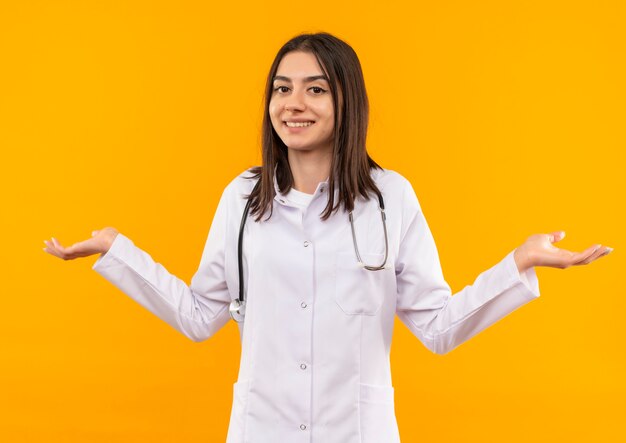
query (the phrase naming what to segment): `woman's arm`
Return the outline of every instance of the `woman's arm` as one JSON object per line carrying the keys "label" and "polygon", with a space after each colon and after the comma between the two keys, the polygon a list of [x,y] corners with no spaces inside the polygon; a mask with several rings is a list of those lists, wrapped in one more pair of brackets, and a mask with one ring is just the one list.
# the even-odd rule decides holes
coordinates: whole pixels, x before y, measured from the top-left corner
{"label": "woman's arm", "polygon": [[225,278],[224,259],[226,232],[228,221],[227,187],[220,200],[206,241],[199,268],[193,277],[189,286],[182,280],[168,272],[165,267],[154,261],[149,254],[138,247],[127,237],[117,232],[109,246],[92,246],[88,241],[65,248],[56,242],[48,246],[51,253],[65,259],[76,258],[88,248],[92,255],[96,250],[103,253],[93,265],[93,269],[141,305],[192,340],[198,342],[210,337],[229,321],[229,309],[230,297]]}
{"label": "woman's arm", "polygon": [[510,252],[496,265],[480,274],[472,284],[465,287],[453,296],[450,287],[444,279],[435,242],[413,189],[407,180],[404,195],[403,207],[404,211],[402,235],[396,267],[398,294],[397,299],[397,315],[428,349],[437,354],[445,354],[512,312],[540,295],[536,273],[532,266],[520,274],[515,259],[515,250]]}
{"label": "woman's arm", "polygon": [[398,287],[397,312],[399,317],[420,340],[434,353],[445,354],[512,312],[540,295],[536,273],[534,267],[541,266],[564,268],[575,265],[585,265],[611,252],[613,249],[594,245],[582,252],[573,252],[555,247],[553,243],[563,239],[565,232],[559,231],[548,234],[536,234],[529,237],[524,244],[510,252],[496,265],[480,274],[472,285],[467,286],[453,296],[443,276],[436,246],[432,235],[413,189],[407,180],[404,195],[403,235],[396,267]]}

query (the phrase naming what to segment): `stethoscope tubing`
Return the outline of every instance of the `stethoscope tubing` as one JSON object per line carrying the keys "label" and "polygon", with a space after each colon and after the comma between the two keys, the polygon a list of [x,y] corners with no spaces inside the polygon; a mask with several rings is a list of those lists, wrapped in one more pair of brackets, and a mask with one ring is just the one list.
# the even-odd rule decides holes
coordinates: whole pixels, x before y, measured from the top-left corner
{"label": "stethoscope tubing", "polygon": [[[245,296],[243,270],[243,255],[242,251],[243,245],[243,234],[250,207],[252,201],[249,195],[248,197],[241,220],[238,241],[238,267],[239,289],[239,297],[232,301],[229,309],[231,317],[237,322],[242,322],[245,315]],[[385,246],[385,253],[383,263],[377,266],[366,265],[362,260],[358,249],[354,227],[352,210],[348,213],[351,226],[354,248],[359,265],[365,269],[371,271],[376,271],[384,269],[388,258],[388,239],[384,201],[382,194],[376,190],[379,202],[379,208],[381,215],[384,230]],[[255,185],[250,195],[260,186],[261,180],[259,179]]]}

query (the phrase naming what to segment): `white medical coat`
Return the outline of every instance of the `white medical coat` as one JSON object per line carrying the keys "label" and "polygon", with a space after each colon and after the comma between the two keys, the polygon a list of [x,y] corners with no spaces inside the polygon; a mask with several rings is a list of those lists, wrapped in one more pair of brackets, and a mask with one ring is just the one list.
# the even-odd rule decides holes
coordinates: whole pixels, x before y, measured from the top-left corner
{"label": "white medical coat", "polygon": [[[244,271],[247,306],[245,321],[240,327],[242,350],[238,380],[235,384],[227,443],[390,443],[399,442],[389,356],[395,314],[430,351],[443,355],[540,294],[534,267],[519,275],[511,250],[498,264],[480,274],[473,283],[454,295],[443,277],[435,242],[411,184],[397,172],[373,170],[372,175],[384,197],[389,239],[388,269],[370,272],[358,266],[348,217],[343,208],[324,222],[319,217],[327,202],[327,182],[320,182],[308,207],[303,209],[277,190],[271,220],[256,223],[250,216],[244,231]],[[196,342],[209,338],[229,321],[229,303],[238,297],[237,239],[246,196],[256,181],[243,178],[250,175],[246,170],[225,188],[212,223],[199,266],[189,286],[155,261],[123,234],[118,234],[109,251],[98,258],[92,269],[183,334]],[[376,196],[368,201],[358,198],[355,203],[354,222],[359,250],[366,265],[379,265],[384,254],[384,233]]]}

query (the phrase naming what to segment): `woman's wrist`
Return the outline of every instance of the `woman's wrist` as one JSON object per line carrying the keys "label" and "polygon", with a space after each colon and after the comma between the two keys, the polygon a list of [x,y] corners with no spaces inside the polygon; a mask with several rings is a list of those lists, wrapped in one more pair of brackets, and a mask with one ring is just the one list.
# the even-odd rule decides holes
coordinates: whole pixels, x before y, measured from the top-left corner
{"label": "woman's wrist", "polygon": [[120,232],[114,231],[113,231],[109,233],[108,232],[104,239],[104,246],[102,251],[101,252],[102,254],[106,254],[110,249],[115,239],[119,233]]}
{"label": "woman's wrist", "polygon": [[515,249],[514,256],[515,262],[517,266],[518,271],[520,274],[524,272],[534,266],[530,257],[528,253],[523,245]]}

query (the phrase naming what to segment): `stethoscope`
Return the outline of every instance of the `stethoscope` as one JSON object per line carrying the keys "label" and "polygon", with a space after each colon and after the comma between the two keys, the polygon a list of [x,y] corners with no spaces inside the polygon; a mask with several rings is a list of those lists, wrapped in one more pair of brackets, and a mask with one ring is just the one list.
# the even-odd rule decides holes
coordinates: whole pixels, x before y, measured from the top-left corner
{"label": "stethoscope", "polygon": [[[244,321],[246,302],[244,298],[243,269],[243,265],[242,250],[244,229],[252,199],[248,198],[241,220],[238,242],[238,266],[239,288],[239,297],[231,302],[229,310],[231,318],[238,323]],[[384,269],[388,258],[388,239],[384,202],[382,195],[377,189],[376,191],[379,202],[379,208],[384,229],[385,247],[385,252],[382,264],[376,266],[363,263],[358,248],[354,224],[352,211],[349,212],[348,217],[350,222],[354,248],[359,266],[370,271],[378,271]],[[253,192],[260,186],[260,178],[254,187]]]}

